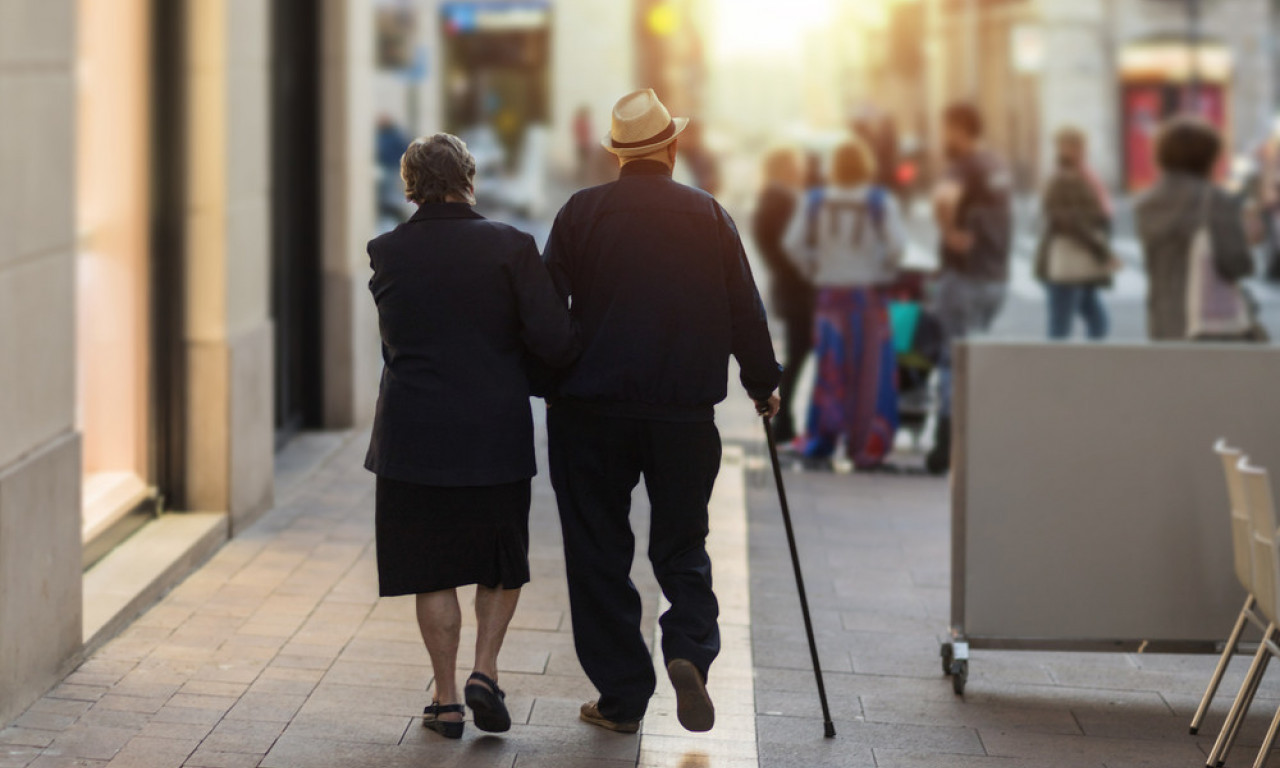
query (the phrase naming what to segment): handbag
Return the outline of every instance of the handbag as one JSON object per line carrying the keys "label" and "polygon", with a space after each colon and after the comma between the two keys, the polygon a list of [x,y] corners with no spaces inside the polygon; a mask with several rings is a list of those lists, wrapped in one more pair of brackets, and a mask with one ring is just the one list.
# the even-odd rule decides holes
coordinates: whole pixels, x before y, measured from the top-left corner
{"label": "handbag", "polygon": [[1202,206],[1200,223],[1191,240],[1188,264],[1186,307],[1188,339],[1224,338],[1243,337],[1251,333],[1254,325],[1243,289],[1234,282],[1223,279],[1217,270],[1210,226],[1209,207],[1211,200],[1211,190],[1206,190]]}
{"label": "handbag", "polygon": [[1093,253],[1076,239],[1056,234],[1049,243],[1047,274],[1050,283],[1077,284],[1102,282],[1113,276],[1110,264],[1099,261]]}

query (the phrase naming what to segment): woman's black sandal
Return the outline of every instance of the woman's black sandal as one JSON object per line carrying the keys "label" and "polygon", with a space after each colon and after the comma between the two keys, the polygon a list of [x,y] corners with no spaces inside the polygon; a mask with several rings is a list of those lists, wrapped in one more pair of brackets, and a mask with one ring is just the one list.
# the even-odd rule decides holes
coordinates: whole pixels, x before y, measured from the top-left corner
{"label": "woman's black sandal", "polygon": [[496,733],[509,731],[511,725],[511,717],[505,705],[505,694],[498,686],[496,681],[481,673],[476,672],[471,675],[464,690],[466,704],[473,710],[475,726],[484,732]]}
{"label": "woman's black sandal", "polygon": [[462,738],[465,724],[462,720],[457,722],[441,720],[440,716],[444,714],[465,714],[465,708],[460,704],[442,705],[437,701],[424,708],[423,719],[423,726],[438,733],[446,738],[456,740]]}

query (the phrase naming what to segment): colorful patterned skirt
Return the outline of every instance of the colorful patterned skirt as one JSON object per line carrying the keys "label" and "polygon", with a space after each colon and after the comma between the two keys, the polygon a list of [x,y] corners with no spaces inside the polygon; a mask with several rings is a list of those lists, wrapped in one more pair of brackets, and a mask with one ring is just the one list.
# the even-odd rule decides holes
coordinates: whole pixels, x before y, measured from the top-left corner
{"label": "colorful patterned skirt", "polygon": [[890,319],[886,303],[874,288],[823,288],[818,293],[815,326],[816,377],[807,422],[807,440],[804,453],[807,458],[829,458],[843,438],[850,459],[860,468],[880,466],[892,449],[899,422],[896,379],[896,363]]}

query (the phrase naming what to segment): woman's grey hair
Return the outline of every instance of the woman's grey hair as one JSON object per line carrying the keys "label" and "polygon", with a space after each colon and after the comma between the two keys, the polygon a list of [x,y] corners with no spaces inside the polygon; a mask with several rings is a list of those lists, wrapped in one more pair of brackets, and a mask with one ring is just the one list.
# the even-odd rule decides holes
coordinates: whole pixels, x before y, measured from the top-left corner
{"label": "woman's grey hair", "polygon": [[401,174],[405,187],[406,199],[419,205],[446,202],[450,197],[473,204],[475,202],[473,189],[476,163],[463,141],[454,135],[443,133],[438,133],[432,136],[418,139],[409,145],[401,160]]}

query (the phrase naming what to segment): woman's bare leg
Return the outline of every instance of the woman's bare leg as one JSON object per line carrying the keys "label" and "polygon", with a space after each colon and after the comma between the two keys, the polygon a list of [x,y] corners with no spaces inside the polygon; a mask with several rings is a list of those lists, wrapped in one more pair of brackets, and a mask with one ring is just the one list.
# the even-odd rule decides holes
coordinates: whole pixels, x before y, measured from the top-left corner
{"label": "woman's bare leg", "polygon": [[478,585],[475,604],[478,627],[474,670],[496,680],[498,676],[498,657],[510,622],[516,609],[520,594],[520,589],[487,588]]}
{"label": "woman's bare leg", "polygon": [[[416,595],[417,617],[421,633],[432,662],[435,680],[435,700],[442,704],[460,704],[457,687],[456,674],[457,656],[461,625],[461,613],[455,589]],[[461,714],[446,714],[441,716],[441,720],[459,722],[464,718]]]}

